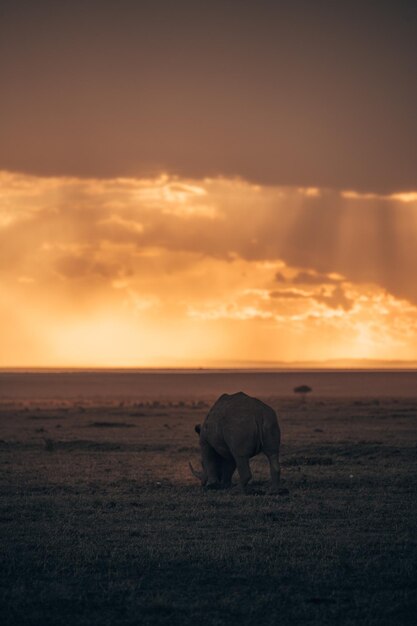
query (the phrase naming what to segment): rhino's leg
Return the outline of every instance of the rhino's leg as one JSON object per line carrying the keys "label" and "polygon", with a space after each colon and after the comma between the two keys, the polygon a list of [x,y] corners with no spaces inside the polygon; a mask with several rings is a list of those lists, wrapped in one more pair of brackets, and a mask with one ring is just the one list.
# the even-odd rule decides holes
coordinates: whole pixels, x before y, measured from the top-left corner
{"label": "rhino's leg", "polygon": [[280,468],[279,457],[277,453],[273,454],[268,454],[267,456],[269,463],[270,469],[271,483],[270,492],[274,493],[278,493],[279,488],[280,476]]}
{"label": "rhino's leg", "polygon": [[240,486],[244,492],[247,492],[247,486],[252,477],[252,474],[250,469],[249,460],[247,457],[235,457],[237,468],[239,475]]}
{"label": "rhino's leg", "polygon": [[205,442],[200,442],[202,457],[202,464],[207,476],[207,479],[205,487],[208,489],[216,489],[220,487],[221,471],[221,458],[209,443]]}
{"label": "rhino's leg", "polygon": [[236,464],[235,459],[232,458],[228,459],[222,459],[222,470],[221,483],[224,488],[228,488],[231,486],[231,482],[233,474],[236,468]]}

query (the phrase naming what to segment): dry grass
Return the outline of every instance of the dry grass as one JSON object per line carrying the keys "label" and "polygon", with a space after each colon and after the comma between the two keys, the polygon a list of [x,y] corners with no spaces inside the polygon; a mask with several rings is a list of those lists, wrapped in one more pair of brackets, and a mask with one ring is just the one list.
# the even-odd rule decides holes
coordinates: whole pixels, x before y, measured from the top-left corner
{"label": "dry grass", "polygon": [[297,399],[264,398],[278,410],[283,432],[283,486],[290,490],[287,498],[264,495],[268,464],[260,457],[252,461],[257,495],[243,496],[236,487],[227,492],[203,493],[188,472],[188,460],[198,463],[197,439],[192,426],[204,418],[206,405],[195,402],[152,402],[139,404],[47,403],[3,406],[0,411],[1,496],[1,557],[0,592],[2,624],[103,624],[265,624],[414,625],[417,612],[416,595],[416,442],[417,402],[410,400],[376,400],[309,399],[304,405]]}

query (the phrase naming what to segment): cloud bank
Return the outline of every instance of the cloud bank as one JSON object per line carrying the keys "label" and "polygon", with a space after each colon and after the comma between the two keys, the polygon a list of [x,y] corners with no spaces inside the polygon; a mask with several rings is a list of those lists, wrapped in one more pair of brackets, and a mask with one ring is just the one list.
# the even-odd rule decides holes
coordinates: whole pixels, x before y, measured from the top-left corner
{"label": "cloud bank", "polygon": [[411,270],[417,266],[417,194],[378,195],[343,192],[314,188],[264,187],[236,179],[212,179],[190,180],[166,175],[152,179],[122,178],[107,179],[45,178],[3,172],[0,177],[0,270],[1,326],[4,337],[3,364],[72,364],[141,365],[233,359],[240,360],[306,360],[328,358],[414,358],[417,353],[417,285]]}
{"label": "cloud bank", "polygon": [[167,171],[186,179],[222,176],[229,179],[236,176],[265,185],[287,185],[385,193],[412,191],[417,188],[417,84],[414,72],[417,55],[417,14],[414,2],[330,2],[326,0],[281,2],[244,0],[196,3],[184,0],[174,2],[89,1],[74,0],[69,4],[40,0],[32,3],[2,0],[0,25],[2,93],[0,108],[0,168],[32,174],[107,178],[119,176],[145,177]]}

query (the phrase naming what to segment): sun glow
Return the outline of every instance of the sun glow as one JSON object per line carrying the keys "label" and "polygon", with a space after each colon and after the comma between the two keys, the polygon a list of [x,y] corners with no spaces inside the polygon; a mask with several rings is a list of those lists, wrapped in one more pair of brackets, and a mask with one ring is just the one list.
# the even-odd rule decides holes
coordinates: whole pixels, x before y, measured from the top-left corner
{"label": "sun glow", "polygon": [[0,323],[2,344],[0,366],[128,366],[201,365],[216,362],[255,362],[354,358],[415,359],[417,354],[417,289],[408,268],[417,266],[415,242],[417,238],[416,193],[381,196],[312,188],[264,187],[236,179],[184,180],[166,175],[152,179],[119,178],[111,179],[41,178],[2,172],[0,215]]}

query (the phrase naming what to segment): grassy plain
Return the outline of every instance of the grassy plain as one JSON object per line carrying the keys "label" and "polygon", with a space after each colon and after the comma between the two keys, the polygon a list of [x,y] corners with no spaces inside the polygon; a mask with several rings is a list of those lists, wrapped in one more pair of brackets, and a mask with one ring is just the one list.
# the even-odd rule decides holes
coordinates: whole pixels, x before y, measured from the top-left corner
{"label": "grassy plain", "polygon": [[311,398],[305,404],[298,398],[261,397],[277,409],[283,433],[282,460],[282,486],[289,489],[289,496],[266,496],[267,462],[262,456],[253,460],[255,495],[242,495],[237,486],[225,492],[203,492],[188,471],[188,460],[198,465],[198,442],[192,426],[205,418],[207,401],[149,401],[145,402],[39,401],[3,402],[0,408],[1,507],[0,514],[1,550],[0,595],[2,624],[123,625],[179,624],[220,625],[232,624],[287,625],[309,624],[414,625],[417,621],[417,548],[416,463],[417,399],[376,399]]}

